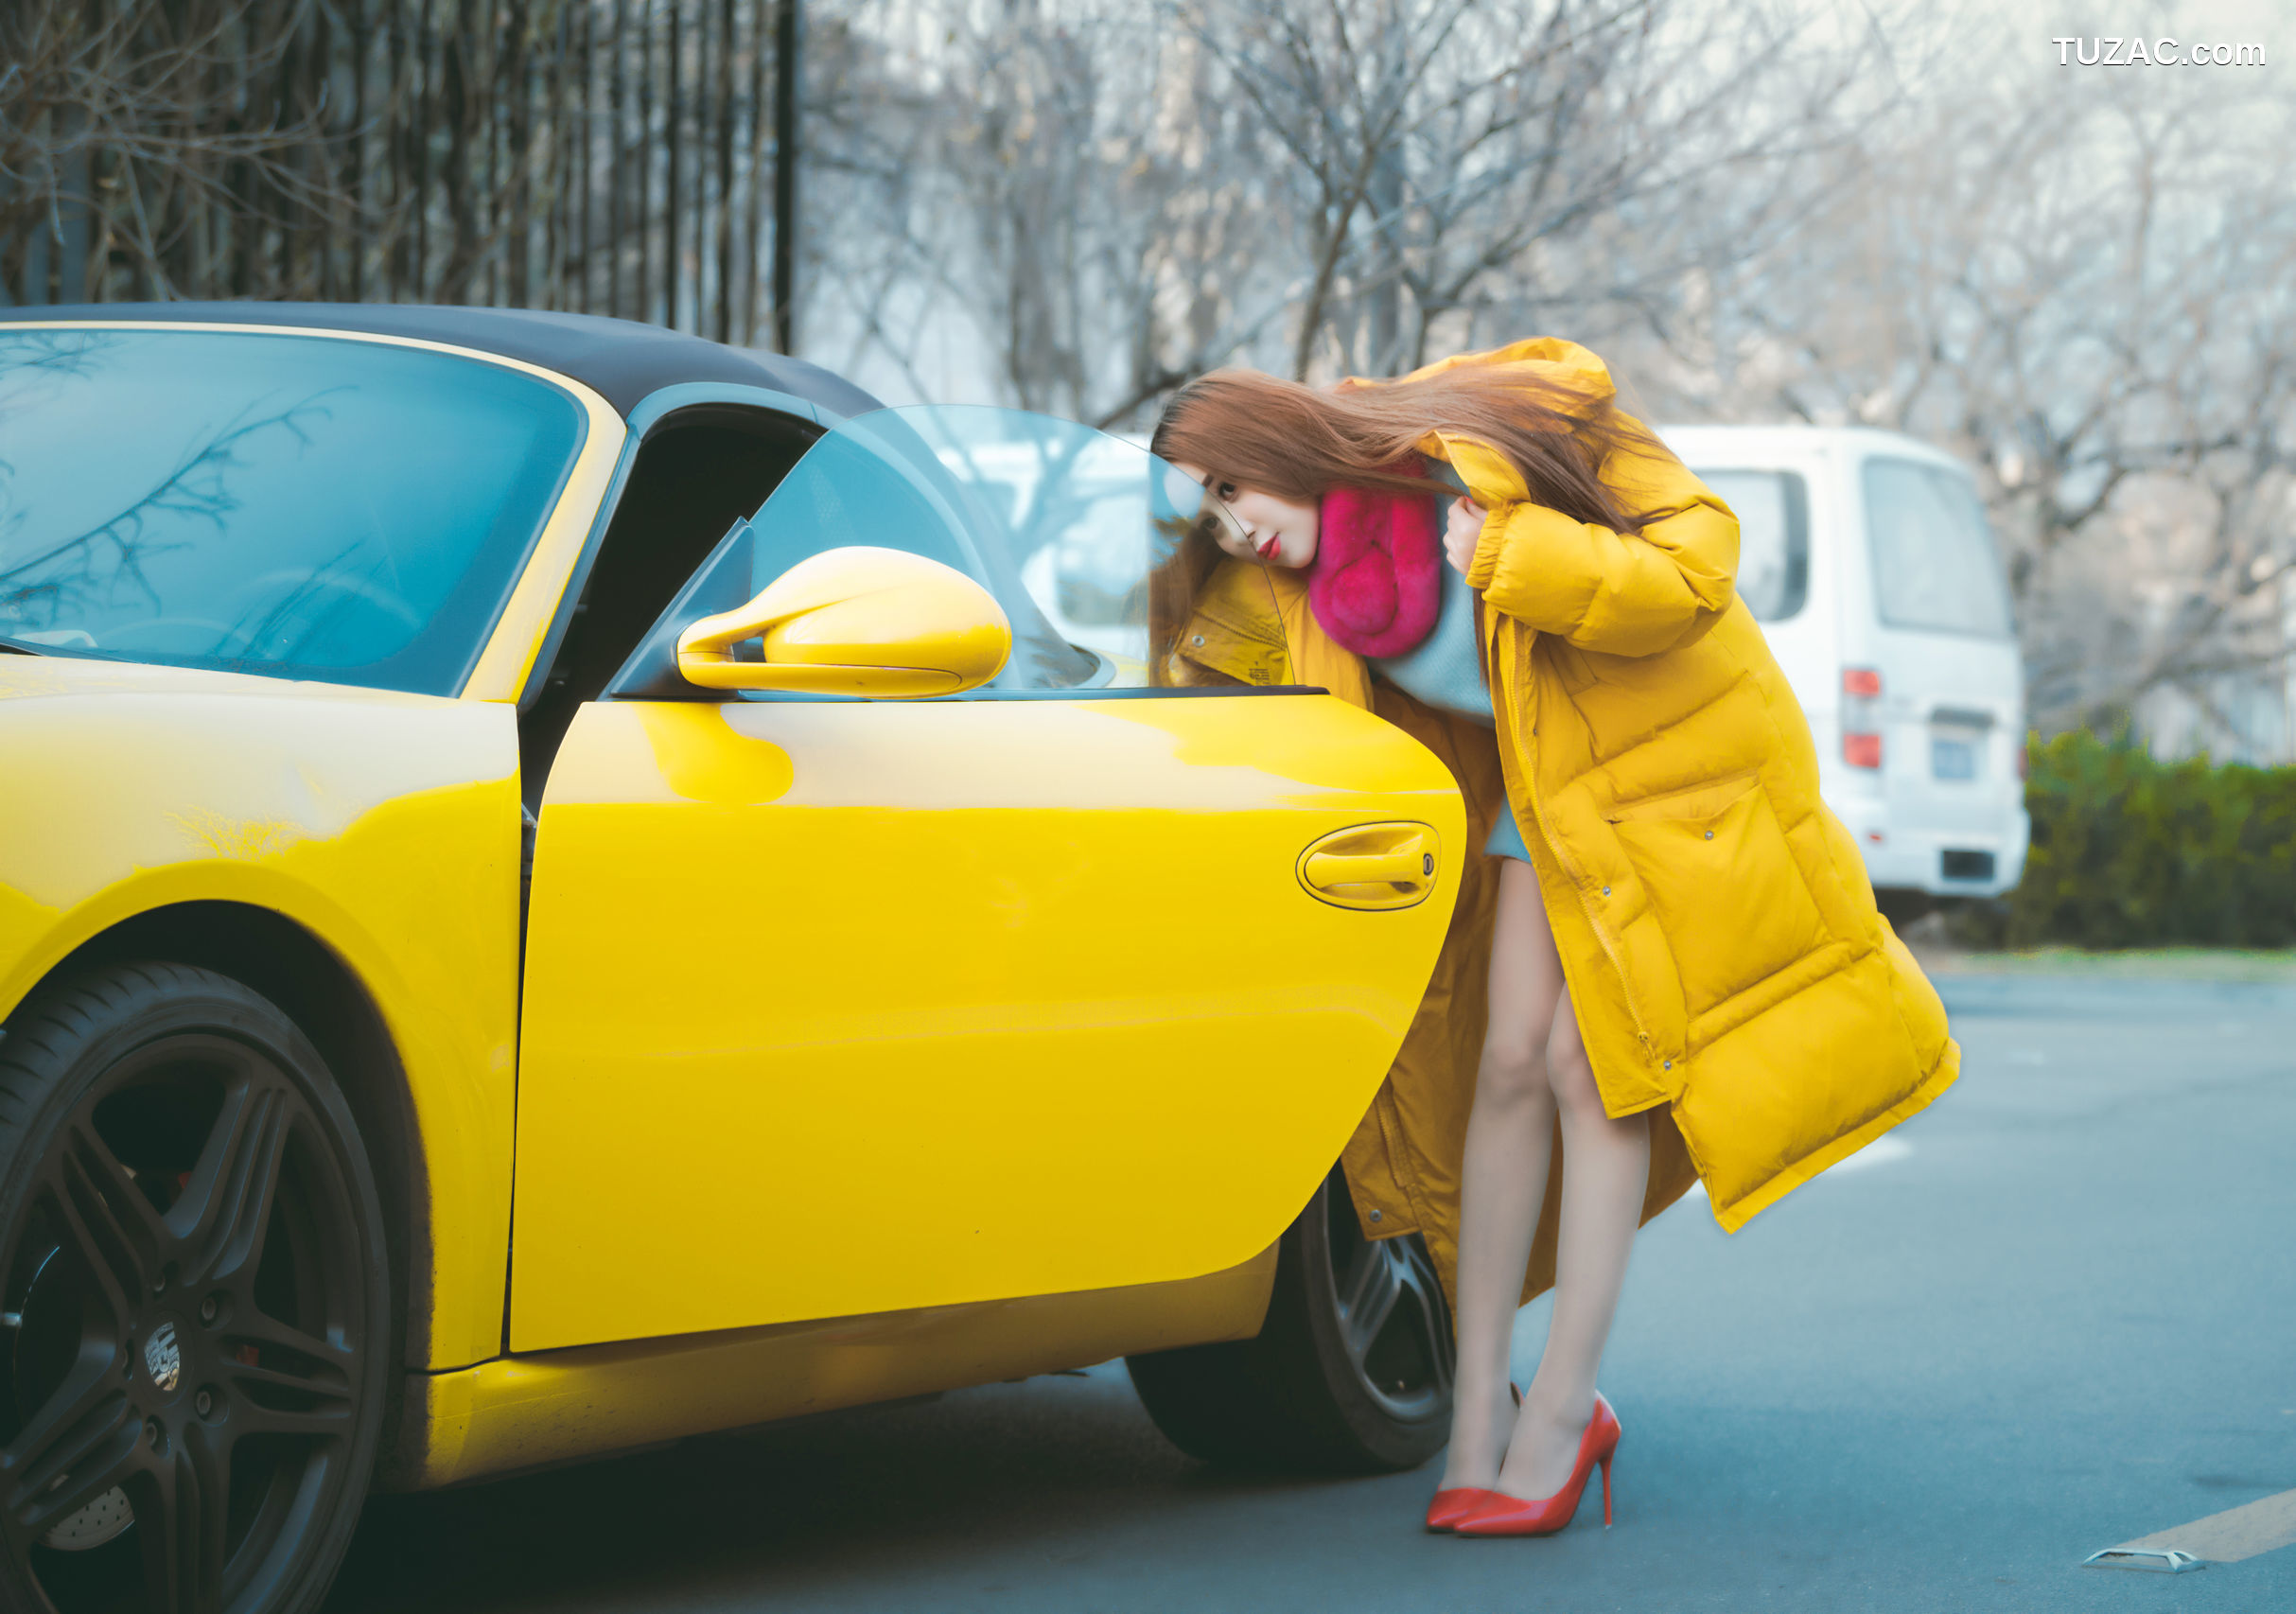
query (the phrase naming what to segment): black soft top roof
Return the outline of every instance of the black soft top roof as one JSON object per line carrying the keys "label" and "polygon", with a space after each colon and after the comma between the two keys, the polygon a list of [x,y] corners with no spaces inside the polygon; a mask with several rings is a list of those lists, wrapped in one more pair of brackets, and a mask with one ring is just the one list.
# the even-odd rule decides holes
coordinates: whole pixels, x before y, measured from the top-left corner
{"label": "black soft top roof", "polygon": [[686,382],[724,382],[774,389],[847,416],[882,407],[876,398],[828,370],[795,358],[735,348],[660,327],[602,316],[533,310],[392,304],[187,302],[29,306],[0,309],[0,325],[59,319],[220,323],[295,325],[429,340],[484,351],[553,370],[591,387],[626,416],[640,399],[660,388]]}

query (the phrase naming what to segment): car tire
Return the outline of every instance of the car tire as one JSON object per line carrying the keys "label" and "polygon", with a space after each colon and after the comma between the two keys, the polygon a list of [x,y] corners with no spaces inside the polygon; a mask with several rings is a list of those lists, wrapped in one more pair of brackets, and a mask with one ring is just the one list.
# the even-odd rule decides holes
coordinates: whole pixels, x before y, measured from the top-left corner
{"label": "car tire", "polygon": [[1265,1325],[1257,1338],[1130,1357],[1127,1368],[1153,1422],[1183,1451],[1207,1462],[1238,1466],[1326,1472],[1388,1472],[1418,1466],[1447,1441],[1456,1346],[1445,1296],[1423,1241],[1416,1234],[1374,1241],[1363,1237],[1341,1173],[1335,1169],[1280,1241],[1274,1286]]}
{"label": "car tire", "polygon": [[200,968],[146,962],[107,966],[41,991],[9,1018],[0,1044],[0,1607],[49,1614],[308,1614],[319,1606],[347,1549],[376,1461],[388,1384],[396,1368],[382,1212],[356,1120],[318,1052],[280,1009],[240,983]]}

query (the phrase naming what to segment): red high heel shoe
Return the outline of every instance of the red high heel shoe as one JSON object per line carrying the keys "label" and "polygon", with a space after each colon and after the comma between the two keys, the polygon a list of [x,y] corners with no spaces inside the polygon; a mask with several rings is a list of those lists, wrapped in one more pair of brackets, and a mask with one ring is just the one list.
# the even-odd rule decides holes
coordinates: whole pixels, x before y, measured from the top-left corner
{"label": "red high heel shoe", "polygon": [[1488,1500],[1504,1500],[1499,1493],[1480,1487],[1456,1487],[1438,1490],[1432,1497],[1426,1515],[1425,1528],[1429,1533],[1450,1533],[1462,1519],[1477,1512]]}
{"label": "red high heel shoe", "polygon": [[[1460,1519],[1474,1512],[1488,1500],[1500,1497],[1500,1493],[1479,1487],[1455,1487],[1438,1490],[1431,1499],[1426,1515],[1425,1527],[1428,1533],[1449,1533]],[[1509,1387],[1514,1405],[1519,1408],[1521,1401],[1521,1390],[1511,1381]]]}
{"label": "red high heel shoe", "polygon": [[1572,1521],[1593,1469],[1599,1465],[1602,1474],[1605,1528],[1612,1523],[1611,1464],[1622,1430],[1613,1411],[1598,1391],[1594,1412],[1582,1440],[1569,1481],[1557,1492],[1546,1499],[1528,1500],[1495,1491],[1485,1492],[1485,1500],[1453,1523],[1453,1533],[1463,1536],[1512,1536],[1553,1535]]}

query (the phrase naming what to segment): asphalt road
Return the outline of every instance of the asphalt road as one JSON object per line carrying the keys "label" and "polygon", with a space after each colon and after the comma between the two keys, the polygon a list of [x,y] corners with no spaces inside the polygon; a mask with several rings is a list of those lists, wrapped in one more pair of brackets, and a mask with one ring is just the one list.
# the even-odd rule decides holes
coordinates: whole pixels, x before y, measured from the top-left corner
{"label": "asphalt road", "polygon": [[[2090,1552],[2296,1487],[2296,993],[2284,989],[1962,977],[1946,982],[1967,1059],[1960,1085],[1899,1132],[1726,1238],[1694,1199],[1648,1228],[1638,1248],[1604,1382],[1627,1431],[1617,1465],[1619,1525],[1605,1533],[1591,1500],[1569,1532],[1549,1540],[1476,1542],[1424,1536],[1416,1524],[1435,1471],[1344,1482],[1233,1479],[1192,1464],[1161,1442],[1115,1365],[466,1490],[373,1502],[331,1604],[331,1614],[814,1610],[1325,1610],[1939,1611],[2296,1610],[2296,1546],[2177,1576],[2078,1568]],[[1534,1365],[1545,1317],[1534,1307],[1517,1331],[1518,1377]]]}

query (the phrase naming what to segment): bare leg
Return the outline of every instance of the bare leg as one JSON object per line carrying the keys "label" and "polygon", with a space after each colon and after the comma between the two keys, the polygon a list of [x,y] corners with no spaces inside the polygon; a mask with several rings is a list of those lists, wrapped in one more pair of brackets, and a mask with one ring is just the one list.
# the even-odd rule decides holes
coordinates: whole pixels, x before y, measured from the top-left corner
{"label": "bare leg", "polygon": [[1544,1061],[1563,1132],[1566,1170],[1562,1192],[1554,1305],[1546,1348],[1515,1426],[1498,1489],[1531,1500],[1551,1496],[1569,1480],[1582,1434],[1592,1415],[1598,1364],[1610,1328],[1645,1195],[1651,1155],[1647,1114],[1612,1119],[1604,1113],[1567,991],[1553,1018]]}
{"label": "bare leg", "polygon": [[1561,969],[1532,867],[1511,858],[1501,864],[1490,969],[1489,1018],[1466,1137],[1463,1173],[1456,1322],[1459,1349],[1452,1430],[1441,1488],[1494,1486],[1516,1418],[1508,1386],[1512,1331],[1546,1187],[1554,1113],[1546,1067],[1556,1007],[1564,990]]}

